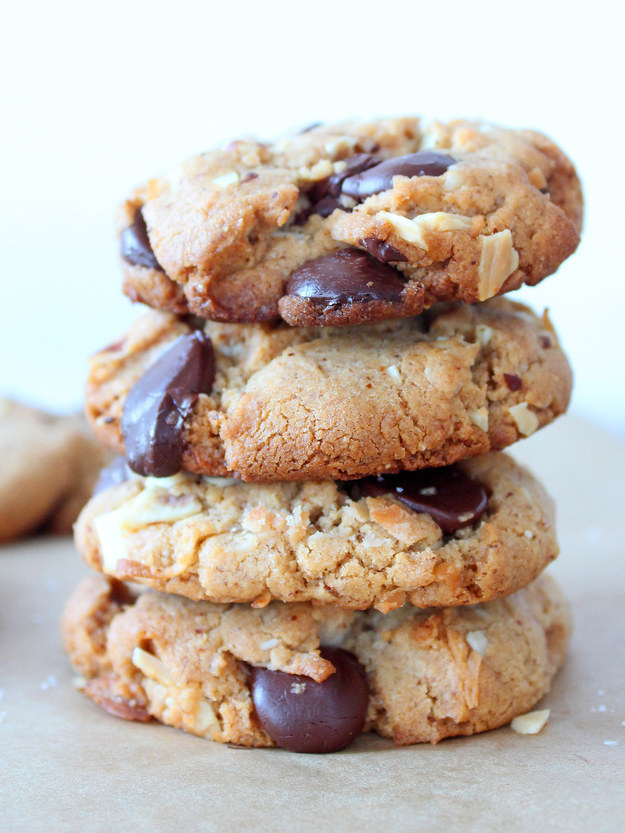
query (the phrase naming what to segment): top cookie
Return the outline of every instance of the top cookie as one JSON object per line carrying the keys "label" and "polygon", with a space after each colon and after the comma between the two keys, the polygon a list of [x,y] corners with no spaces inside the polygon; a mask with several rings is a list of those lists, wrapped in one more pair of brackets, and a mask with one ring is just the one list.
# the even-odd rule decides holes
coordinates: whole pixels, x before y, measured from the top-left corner
{"label": "top cookie", "polygon": [[317,127],[271,145],[245,139],[189,160],[173,176],[151,180],[122,205],[119,218],[120,247],[125,276],[124,291],[134,300],[180,314],[191,312],[208,319],[236,322],[283,320],[297,327],[354,324],[414,315],[440,300],[481,301],[528,284],[533,285],[555,271],[578,245],[582,218],[581,186],[571,163],[549,139],[533,131],[515,131],[465,120],[423,127],[415,117]]}

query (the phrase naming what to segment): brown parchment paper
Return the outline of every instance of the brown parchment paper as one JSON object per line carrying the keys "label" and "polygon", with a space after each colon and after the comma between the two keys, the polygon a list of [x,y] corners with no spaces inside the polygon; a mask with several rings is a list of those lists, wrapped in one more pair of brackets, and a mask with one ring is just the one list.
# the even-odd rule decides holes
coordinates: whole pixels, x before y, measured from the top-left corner
{"label": "brown parchment paper", "polygon": [[346,751],[330,756],[296,755],[278,750],[229,749],[156,724],[132,724],[110,717],[73,688],[70,668],[61,650],[57,622],[63,603],[78,580],[87,572],[67,539],[34,539],[0,550],[0,831],[174,831],[178,833],[197,831],[354,831],[504,831],[623,831],[625,820],[625,445],[587,422],[568,417],[514,447],[514,456],[530,465],[558,499],[561,557],[552,569],[563,585],[573,607],[575,629],[569,660],[542,706],[551,708],[550,722],[539,736],[519,736],[507,728],[469,738],[402,748],[375,736],[364,737]]}

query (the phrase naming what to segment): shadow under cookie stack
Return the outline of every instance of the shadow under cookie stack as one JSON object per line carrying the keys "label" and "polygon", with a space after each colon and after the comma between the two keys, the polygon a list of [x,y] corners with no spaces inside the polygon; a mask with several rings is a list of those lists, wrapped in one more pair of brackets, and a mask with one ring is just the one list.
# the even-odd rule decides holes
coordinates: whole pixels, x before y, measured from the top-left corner
{"label": "shadow under cookie stack", "polygon": [[151,181],[121,207],[119,225],[125,294],[152,307],[125,335],[93,358],[87,389],[86,413],[100,442],[125,456],[107,470],[74,529],[78,551],[97,573],[78,586],[62,619],[63,640],[86,694],[109,713],[130,720],[156,720],[220,742],[314,753],[341,750],[362,732],[374,731],[403,745],[498,728],[534,708],[564,660],[570,628],[568,609],[553,580],[540,574],[557,554],[553,504],[539,482],[500,450],[554,420],[569,404],[571,372],[549,320],[500,295],[553,273],[578,245],[583,207],[579,182],[570,161],[542,134],[461,121],[424,127],[414,117],[315,127],[272,145],[243,140],[191,159],[174,176]]}

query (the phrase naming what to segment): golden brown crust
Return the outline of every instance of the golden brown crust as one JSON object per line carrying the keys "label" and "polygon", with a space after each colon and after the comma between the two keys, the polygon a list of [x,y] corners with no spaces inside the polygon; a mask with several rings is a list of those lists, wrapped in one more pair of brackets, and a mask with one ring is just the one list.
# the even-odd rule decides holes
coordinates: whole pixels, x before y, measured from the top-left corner
{"label": "golden brown crust", "polygon": [[[438,306],[423,317],[350,328],[298,328],[204,323],[216,351],[217,375],[211,395],[201,395],[184,431],[183,469],[218,476],[235,473],[246,480],[350,479],[368,474],[443,465],[507,446],[553,420],[567,408],[572,384],[571,371],[547,319],[540,320],[527,309],[502,298],[478,305]],[[162,350],[191,327],[172,315],[153,312],[141,318],[119,342],[93,357],[87,388],[86,413],[99,440],[122,454],[121,415],[126,395]],[[521,387],[510,390],[512,377]]]}
{"label": "golden brown crust", "polygon": [[[233,142],[228,148],[192,158],[172,177],[152,181],[135,192],[120,212],[119,231],[128,227],[133,211],[142,206],[152,249],[165,272],[124,263],[126,294],[162,310],[188,311],[213,320],[245,322],[274,320],[281,316],[294,326],[351,324],[414,314],[416,300],[427,307],[440,300],[478,301],[543,279],[574,251],[579,241],[583,204],[580,184],[572,164],[555,144],[537,132],[508,130],[475,122],[459,121],[422,127],[416,117],[320,127],[271,145],[250,141]],[[407,277],[410,297],[391,305],[354,304],[325,320],[323,305],[311,312],[310,304],[296,304],[284,291],[289,275],[306,261],[348,245],[362,249],[370,237],[394,246],[403,258],[393,263]],[[393,187],[347,210],[335,210],[327,219],[313,213],[303,225],[298,219],[310,206],[309,191],[317,183],[340,169],[343,160],[357,153],[374,153],[380,160],[412,153],[424,148],[449,152],[457,162],[443,176],[396,177]],[[495,242],[502,245],[498,266],[490,275],[483,265],[490,263],[490,246]],[[440,222],[440,215],[452,219],[452,227]],[[411,221],[420,217],[416,237]]]}
{"label": "golden brown crust", "polygon": [[373,606],[385,613],[406,603],[422,607],[474,604],[512,593],[534,580],[557,554],[553,503],[538,482],[527,471],[502,454],[492,453],[461,464],[464,471],[484,486],[489,496],[487,510],[477,525],[447,536],[430,516],[415,512],[393,496],[353,499],[333,482],[221,485],[184,474],[162,480],[137,478],[95,496],[80,516],[75,531],[77,549],[90,566],[123,580],[132,580],[165,592],[217,603],[253,603],[263,606],[276,599],[287,602],[312,600],[360,610]]}
{"label": "golden brown crust", "polygon": [[[353,652],[367,671],[371,698],[365,730],[374,730],[400,744],[437,741],[445,737],[471,734],[500,726],[528,710],[548,691],[552,678],[564,660],[570,629],[568,608],[553,580],[545,576],[512,596],[473,607],[420,611],[406,607],[389,614],[341,611],[333,606],[274,603],[258,611],[246,606],[220,606],[149,592],[121,611],[107,596],[108,579],[95,575],[77,588],[66,608],[61,624],[65,647],[76,670],[89,679],[88,686],[100,705],[114,704],[118,711],[138,709],[165,723],[214,740],[252,746],[273,746],[254,714],[246,667],[250,664],[323,679],[335,669],[319,656],[319,645],[335,644]],[[97,621],[106,621],[106,648],[101,653],[101,630],[96,626],[93,649],[88,642],[93,616],[85,615],[84,596],[100,599]],[[86,635],[79,642],[73,637],[77,629]]]}

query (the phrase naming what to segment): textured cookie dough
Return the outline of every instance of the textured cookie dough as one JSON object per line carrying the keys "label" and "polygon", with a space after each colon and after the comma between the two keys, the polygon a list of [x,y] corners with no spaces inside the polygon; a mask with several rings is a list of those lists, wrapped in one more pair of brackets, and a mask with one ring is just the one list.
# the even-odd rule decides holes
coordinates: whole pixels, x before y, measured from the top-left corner
{"label": "textured cookie dough", "polygon": [[[423,126],[416,117],[318,127],[271,145],[249,140],[232,142],[226,148],[193,157],[171,176],[151,180],[120,207],[118,223],[120,236],[137,220],[146,249],[137,258],[123,259],[125,292],[134,300],[177,313],[191,312],[214,320],[237,322],[267,321],[282,317],[293,325],[349,324],[412,315],[440,300],[480,301],[527,284],[534,285],[553,272],[577,247],[582,220],[582,193],[574,168],[557,146],[539,133],[465,121]],[[369,252],[396,268],[407,284],[400,300],[389,305],[360,302],[329,308],[286,293],[289,275],[306,262],[346,246]],[[452,165],[439,176],[395,176],[386,189],[359,202],[343,194],[333,201],[339,206],[325,217],[314,210],[324,183],[340,181],[359,153],[382,161],[425,150],[450,155]]]}
{"label": "textured cookie dough", "polygon": [[181,474],[161,479],[136,477],[94,497],[83,511],[75,528],[77,549],[89,565],[119,579],[137,581],[159,590],[218,603],[251,602],[260,608],[275,599],[287,602],[315,600],[350,608],[374,607],[386,612],[407,602],[420,607],[471,604],[510,594],[533,581],[558,553],[553,503],[539,483],[528,472],[501,453],[492,453],[458,465],[473,479],[483,485],[489,497],[485,513],[475,525],[446,536],[431,515],[415,512],[395,496],[352,498],[335,482],[286,482],[274,484],[216,483],[213,479]]}
{"label": "textured cookie dough", "polygon": [[[476,305],[440,305],[419,317],[350,328],[295,328],[283,326],[204,323],[204,331],[212,340],[216,361],[216,377],[211,395],[200,395],[182,431],[182,467],[188,471],[218,476],[234,473],[246,480],[350,479],[370,474],[443,465],[505,447],[553,420],[567,408],[572,384],[571,371],[547,317],[541,320],[526,308],[503,298]],[[166,313],[151,312],[137,321],[125,336],[93,358],[86,391],[86,413],[99,440],[121,454],[124,449],[121,425],[122,407],[130,389],[170,343],[191,330],[191,324]]]}
{"label": "textured cookie dough", "polygon": [[339,646],[354,653],[367,672],[370,700],[365,731],[374,730],[400,744],[437,741],[455,735],[468,735],[498,727],[530,709],[549,689],[552,678],[564,660],[570,629],[569,610],[552,578],[545,576],[512,596],[475,606],[421,611],[407,606],[388,614],[346,611],[334,606],[273,603],[260,610],[245,605],[223,606],[147,591],[132,604],[124,585],[94,575],[78,587],[64,611],[62,631],[65,648],[82,680],[85,693],[106,710],[125,719],[149,720],[151,716],[170,725],[216,741],[252,746],[273,746],[272,741],[260,726],[254,713],[248,679],[248,665],[304,675],[320,683],[332,674],[335,668],[318,654],[320,645]]}
{"label": "textured cookie dough", "polygon": [[0,399],[0,542],[6,542],[45,527],[47,531],[59,534],[69,533],[78,514],[89,498],[100,468],[107,463],[111,456],[108,452],[98,447],[89,434],[82,418],[77,416],[53,416],[8,399]]}

